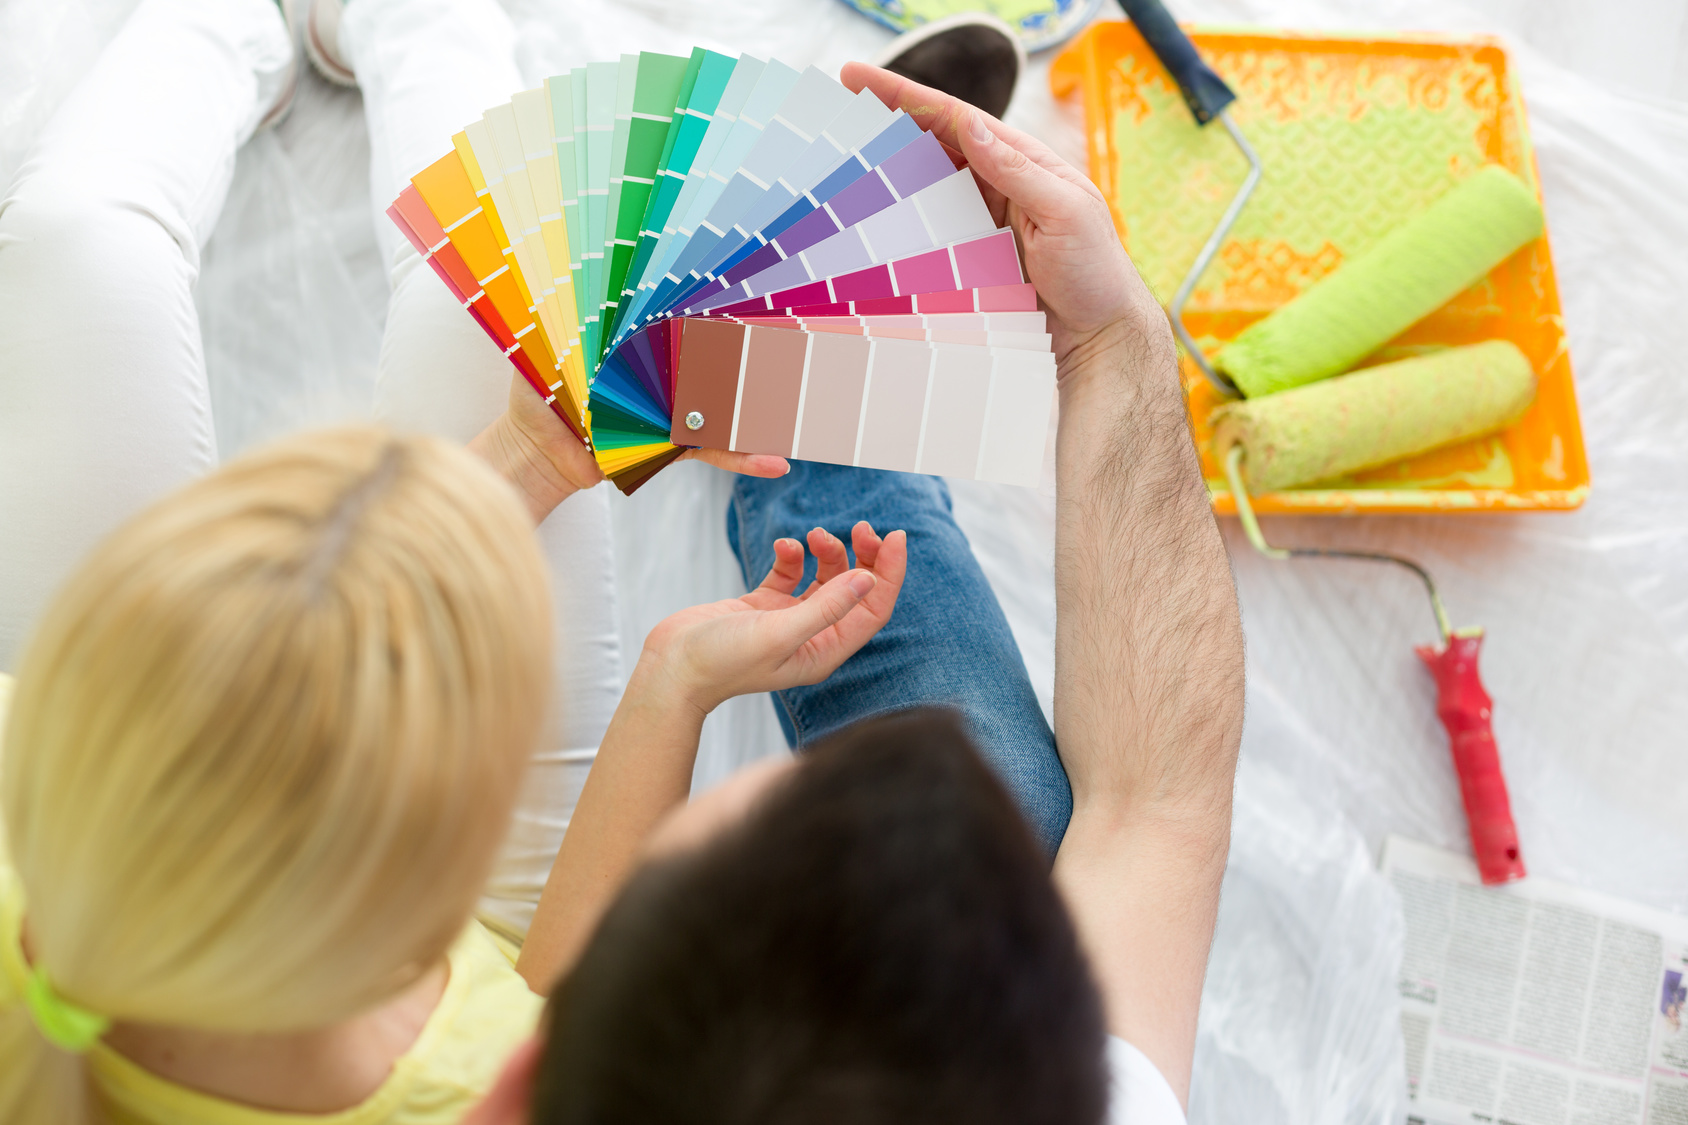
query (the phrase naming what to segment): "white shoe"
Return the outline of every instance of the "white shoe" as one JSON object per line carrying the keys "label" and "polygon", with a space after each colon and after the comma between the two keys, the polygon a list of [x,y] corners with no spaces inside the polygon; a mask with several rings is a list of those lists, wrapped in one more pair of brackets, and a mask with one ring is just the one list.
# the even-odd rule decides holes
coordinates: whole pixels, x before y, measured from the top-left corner
{"label": "white shoe", "polygon": [[338,34],[344,7],[344,0],[304,0],[309,6],[303,29],[303,36],[306,53],[317,71],[331,82],[342,86],[353,87],[357,85],[356,76],[340,48]]}

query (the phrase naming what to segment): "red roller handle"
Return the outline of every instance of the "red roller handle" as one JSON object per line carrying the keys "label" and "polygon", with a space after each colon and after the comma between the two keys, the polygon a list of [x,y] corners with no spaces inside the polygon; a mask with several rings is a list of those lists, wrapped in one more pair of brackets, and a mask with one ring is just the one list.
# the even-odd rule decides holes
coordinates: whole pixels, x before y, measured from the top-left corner
{"label": "red roller handle", "polygon": [[1498,884],[1520,879],[1526,875],[1491,723],[1492,702],[1480,679],[1477,663],[1483,635],[1453,636],[1443,649],[1420,645],[1415,650],[1433,674],[1438,690],[1437,712],[1447,730],[1455,769],[1460,782],[1474,852],[1483,884]]}

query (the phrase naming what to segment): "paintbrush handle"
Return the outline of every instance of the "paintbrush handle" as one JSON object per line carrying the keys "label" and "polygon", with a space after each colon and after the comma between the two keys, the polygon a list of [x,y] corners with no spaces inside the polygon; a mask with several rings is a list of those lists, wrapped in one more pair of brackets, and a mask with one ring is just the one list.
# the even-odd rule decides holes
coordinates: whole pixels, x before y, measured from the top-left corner
{"label": "paintbrush handle", "polygon": [[1524,878],[1525,871],[1491,722],[1492,702],[1481,681],[1478,666],[1482,635],[1452,637],[1443,649],[1420,645],[1416,650],[1433,675],[1438,689],[1437,711],[1449,736],[1451,753],[1462,792],[1474,854],[1483,884],[1497,884]]}

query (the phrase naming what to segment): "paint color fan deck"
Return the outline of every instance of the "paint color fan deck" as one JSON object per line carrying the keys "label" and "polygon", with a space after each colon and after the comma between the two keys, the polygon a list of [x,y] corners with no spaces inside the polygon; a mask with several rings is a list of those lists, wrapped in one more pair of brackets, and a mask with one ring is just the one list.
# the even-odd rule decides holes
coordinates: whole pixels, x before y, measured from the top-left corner
{"label": "paint color fan deck", "polygon": [[1041,474],[1056,371],[1044,317],[1022,274],[1011,230],[997,229],[969,171],[958,170],[937,140],[865,91],[855,95],[819,70],[696,49],[687,58],[646,52],[569,71],[492,109],[452,138],[452,151],[416,175],[387,213],[492,340],[593,453],[606,476],[628,494],[689,447],[778,454],[802,459],[1035,485]]}

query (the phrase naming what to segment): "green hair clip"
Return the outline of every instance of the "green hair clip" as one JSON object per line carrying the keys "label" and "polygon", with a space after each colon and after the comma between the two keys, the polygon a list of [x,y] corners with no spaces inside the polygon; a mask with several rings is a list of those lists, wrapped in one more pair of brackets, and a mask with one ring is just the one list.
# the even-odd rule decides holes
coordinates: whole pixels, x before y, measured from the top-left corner
{"label": "green hair clip", "polygon": [[41,966],[37,964],[30,973],[25,990],[25,998],[35,1023],[46,1038],[61,1049],[78,1054],[87,1051],[111,1025],[108,1019],[77,1005],[60,995],[51,984]]}

